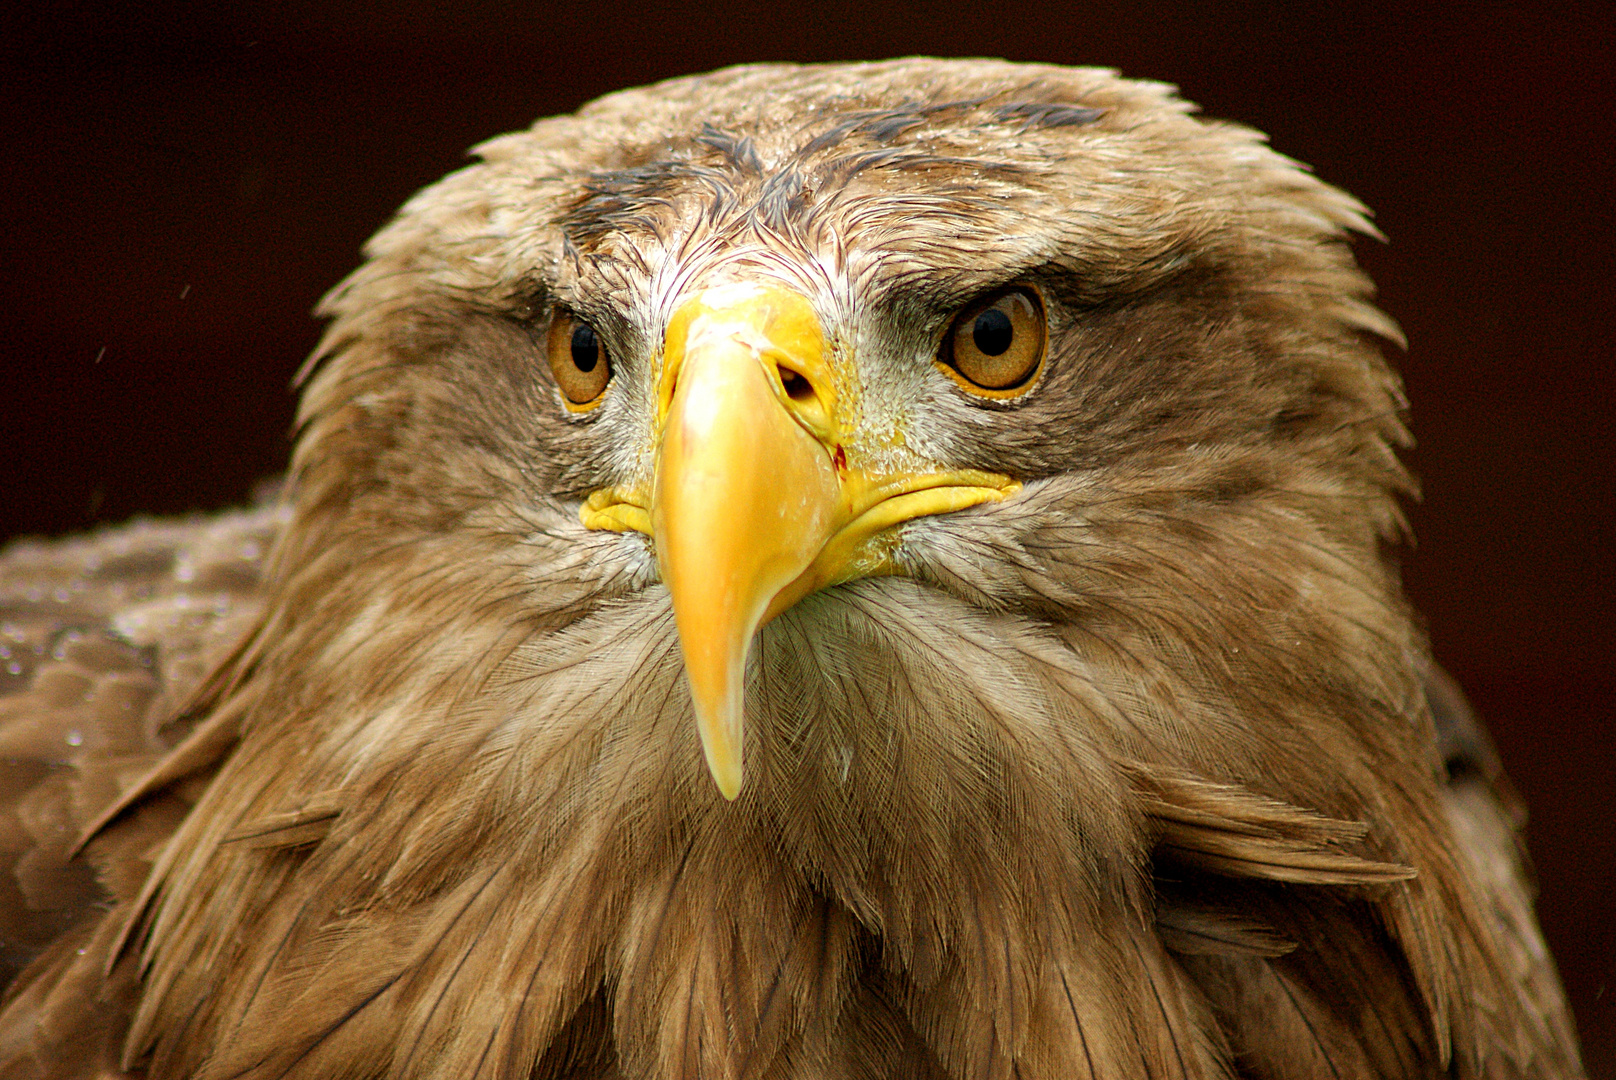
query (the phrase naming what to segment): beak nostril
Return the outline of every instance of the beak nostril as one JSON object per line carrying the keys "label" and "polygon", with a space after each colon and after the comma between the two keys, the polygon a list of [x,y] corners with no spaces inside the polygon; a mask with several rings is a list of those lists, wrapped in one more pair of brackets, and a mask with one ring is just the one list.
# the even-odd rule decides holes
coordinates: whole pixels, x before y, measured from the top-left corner
{"label": "beak nostril", "polygon": [[787,367],[779,366],[778,371],[782,386],[787,396],[793,401],[804,402],[813,398],[814,394],[813,386],[805,376]]}

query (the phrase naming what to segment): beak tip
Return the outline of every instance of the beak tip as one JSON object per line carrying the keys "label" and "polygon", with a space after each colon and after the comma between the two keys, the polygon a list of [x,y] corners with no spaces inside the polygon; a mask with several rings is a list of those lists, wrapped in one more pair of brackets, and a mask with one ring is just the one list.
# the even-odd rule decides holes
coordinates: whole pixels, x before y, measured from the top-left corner
{"label": "beak tip", "polygon": [[732,802],[739,796],[743,783],[743,770],[740,760],[726,761],[716,761],[709,759],[708,764],[710,773],[720,793],[726,801]]}

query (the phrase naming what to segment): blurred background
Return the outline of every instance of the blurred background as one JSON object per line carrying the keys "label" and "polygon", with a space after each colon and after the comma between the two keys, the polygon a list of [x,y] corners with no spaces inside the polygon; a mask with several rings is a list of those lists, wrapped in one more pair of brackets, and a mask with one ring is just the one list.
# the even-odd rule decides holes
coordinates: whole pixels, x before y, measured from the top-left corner
{"label": "blurred background", "polygon": [[832,3],[814,7],[713,0],[689,8],[654,2],[547,4],[245,0],[10,4],[0,16],[0,455],[0,536],[73,532],[140,514],[182,513],[234,505],[284,466],[294,401],[289,379],[319,334],[309,309],[359,259],[359,246],[411,192],[464,162],[468,145],[617,88],[744,61],[865,59],[918,53],[1098,64],[1175,83],[1209,113],[1265,129],[1277,147],[1368,202],[1390,243],[1362,242],[1358,250],[1412,344],[1403,361],[1419,444],[1410,456],[1425,484],[1405,576],[1436,649],[1488,720],[1511,774],[1531,805],[1530,839],[1542,887],[1540,915],[1578,1014],[1591,1076],[1616,1077],[1616,735],[1612,731],[1616,518],[1616,370],[1611,353],[1616,207],[1616,24],[1611,15],[1548,5],[1306,5],[1221,2],[1053,4]]}

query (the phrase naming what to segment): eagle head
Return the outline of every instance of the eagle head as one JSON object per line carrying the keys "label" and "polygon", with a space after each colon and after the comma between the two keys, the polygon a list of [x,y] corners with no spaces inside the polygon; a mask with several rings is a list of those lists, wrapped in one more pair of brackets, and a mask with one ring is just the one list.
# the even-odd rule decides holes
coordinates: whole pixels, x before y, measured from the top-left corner
{"label": "eagle head", "polygon": [[158,1077],[954,1077],[1513,1076],[1566,1060],[1564,1015],[1532,1004],[1553,968],[1523,968],[1522,923],[1501,924],[1502,894],[1461,842],[1428,702],[1431,662],[1388,553],[1403,537],[1403,397],[1379,346],[1399,338],[1348,251],[1366,213],[1240,126],[1201,120],[1166,87],[1096,70],[979,61],[907,60],[873,64],[743,67],[618,93],[477,148],[477,161],[412,198],[323,305],[331,327],[306,371],[288,502],[256,631],[208,684],[187,762],[217,769],[159,859],[133,921],[139,960],[125,1062]]}

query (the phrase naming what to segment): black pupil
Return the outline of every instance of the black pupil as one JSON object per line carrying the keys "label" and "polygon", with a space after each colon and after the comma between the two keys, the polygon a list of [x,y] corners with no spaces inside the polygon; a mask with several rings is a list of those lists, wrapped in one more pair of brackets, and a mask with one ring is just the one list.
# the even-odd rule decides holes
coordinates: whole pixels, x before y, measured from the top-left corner
{"label": "black pupil", "polygon": [[1012,324],[1008,315],[997,308],[990,308],[977,316],[973,324],[972,339],[978,350],[987,356],[998,356],[1004,353],[1011,345],[1014,335]]}
{"label": "black pupil", "polygon": [[572,333],[570,345],[571,358],[576,368],[585,373],[591,372],[599,362],[600,350],[598,339],[593,328],[585,324],[579,324]]}

